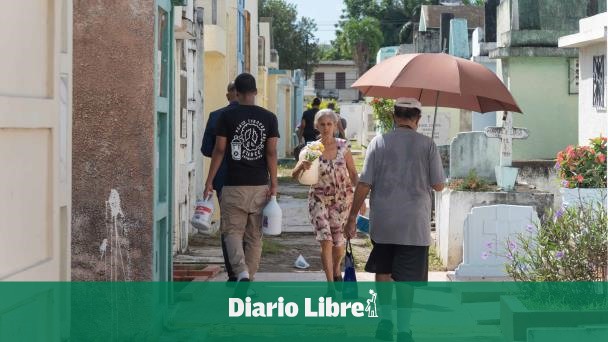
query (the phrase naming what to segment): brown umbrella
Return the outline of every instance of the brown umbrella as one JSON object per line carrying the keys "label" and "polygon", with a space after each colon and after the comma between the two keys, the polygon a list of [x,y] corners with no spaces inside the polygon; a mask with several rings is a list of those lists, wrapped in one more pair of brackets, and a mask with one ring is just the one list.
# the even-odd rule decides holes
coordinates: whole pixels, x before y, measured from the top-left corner
{"label": "brown umbrella", "polygon": [[425,106],[435,106],[435,116],[437,107],[445,107],[471,110],[482,113],[497,111],[505,111],[522,112],[508,90],[499,78],[491,71],[480,64],[443,53],[400,54],[376,65],[359,78],[351,87],[359,89],[364,95],[386,98],[410,97],[418,99]]}

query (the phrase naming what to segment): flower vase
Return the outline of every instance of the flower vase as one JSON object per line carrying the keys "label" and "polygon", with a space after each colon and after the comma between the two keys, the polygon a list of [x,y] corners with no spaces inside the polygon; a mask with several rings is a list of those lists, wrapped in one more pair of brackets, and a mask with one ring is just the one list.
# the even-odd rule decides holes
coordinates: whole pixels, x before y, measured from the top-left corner
{"label": "flower vase", "polygon": [[562,198],[563,207],[570,207],[580,205],[596,203],[602,203],[603,206],[606,207],[607,189],[603,188],[565,188],[561,187],[560,191]]}
{"label": "flower vase", "polygon": [[311,162],[311,166],[308,170],[304,170],[301,174],[298,179],[299,182],[304,185],[314,185],[318,183],[319,179],[319,171],[320,163],[319,165],[319,160],[318,158]]}

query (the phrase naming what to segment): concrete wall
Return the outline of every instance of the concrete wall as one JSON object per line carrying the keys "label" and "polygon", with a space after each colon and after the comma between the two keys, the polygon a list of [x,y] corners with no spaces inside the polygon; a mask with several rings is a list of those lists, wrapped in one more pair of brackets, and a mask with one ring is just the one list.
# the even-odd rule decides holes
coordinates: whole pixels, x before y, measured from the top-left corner
{"label": "concrete wall", "polygon": [[[577,130],[578,120],[577,116],[578,96],[568,94],[568,59],[563,57],[512,57],[507,59],[498,60],[497,74],[501,76],[522,110],[523,114],[513,113],[513,119],[514,126],[529,129],[530,137],[525,140],[513,140],[513,160],[554,159],[557,152],[568,145],[577,143]],[[496,115],[501,116],[502,112]]]}
{"label": "concrete wall", "polygon": [[[121,270],[119,279],[140,280],[152,280],[153,246],[154,139],[155,135],[154,112],[155,108],[154,75],[155,46],[154,42],[155,4],[153,0],[141,0],[127,2],[117,1],[101,6],[97,2],[74,1],[74,61],[73,169],[72,262],[72,280],[109,280],[109,272],[119,272],[118,265],[113,267],[100,256],[100,250],[113,222],[111,214],[115,213],[120,222],[121,244],[128,259],[129,276],[124,278]],[[116,211],[117,201],[121,216]]]}
{"label": "concrete wall", "polygon": [[562,198],[560,192],[560,180],[554,167],[556,162],[552,161],[533,161],[517,161],[513,162],[513,166],[519,168],[517,183],[524,183],[534,187],[538,190],[548,192],[554,195],[553,209],[558,210],[562,204]]}
{"label": "concrete wall", "polygon": [[[604,55],[608,58],[607,44],[605,42],[581,48],[579,51],[580,80],[579,85],[579,132],[578,143],[581,145],[589,145],[589,139],[601,136],[608,136],[608,113],[606,108],[600,109],[593,107],[593,73],[592,66],[593,56]],[[608,102],[608,87],[605,87],[605,102]],[[608,85],[608,81],[604,82]]]}
{"label": "concrete wall", "polygon": [[521,188],[516,192],[472,192],[445,190],[440,193],[435,192],[435,216],[438,240],[437,241],[439,253],[444,266],[453,271],[463,260],[464,222],[468,213],[475,207],[498,204],[502,204],[532,206],[542,220],[547,209],[553,207],[553,194],[535,191],[525,192]]}

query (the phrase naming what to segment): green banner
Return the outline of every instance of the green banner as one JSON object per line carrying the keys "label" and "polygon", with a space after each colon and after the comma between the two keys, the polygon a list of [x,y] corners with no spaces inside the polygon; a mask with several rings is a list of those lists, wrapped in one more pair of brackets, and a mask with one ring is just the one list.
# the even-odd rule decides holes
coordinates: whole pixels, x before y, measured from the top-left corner
{"label": "green banner", "polygon": [[334,296],[327,296],[327,282],[257,282],[237,284],[220,282],[154,283],[131,282],[127,283],[32,283],[0,282],[0,341],[42,341],[70,339],[74,341],[303,341],[373,340],[380,319],[392,320],[395,340],[399,330],[411,331],[414,341],[583,341],[602,340],[608,336],[608,283],[516,283],[510,282],[464,283],[385,283],[382,289],[373,282],[345,283]]}

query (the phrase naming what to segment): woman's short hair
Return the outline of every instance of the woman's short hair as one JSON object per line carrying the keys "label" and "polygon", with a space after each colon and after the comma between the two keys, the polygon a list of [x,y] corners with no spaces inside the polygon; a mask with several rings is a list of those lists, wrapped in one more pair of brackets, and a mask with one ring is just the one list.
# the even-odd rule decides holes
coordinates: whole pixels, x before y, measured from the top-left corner
{"label": "woman's short hair", "polygon": [[317,127],[318,123],[322,118],[327,117],[331,119],[334,123],[334,124],[338,122],[338,117],[334,111],[330,109],[323,109],[319,111],[315,114],[314,121],[314,126]]}

